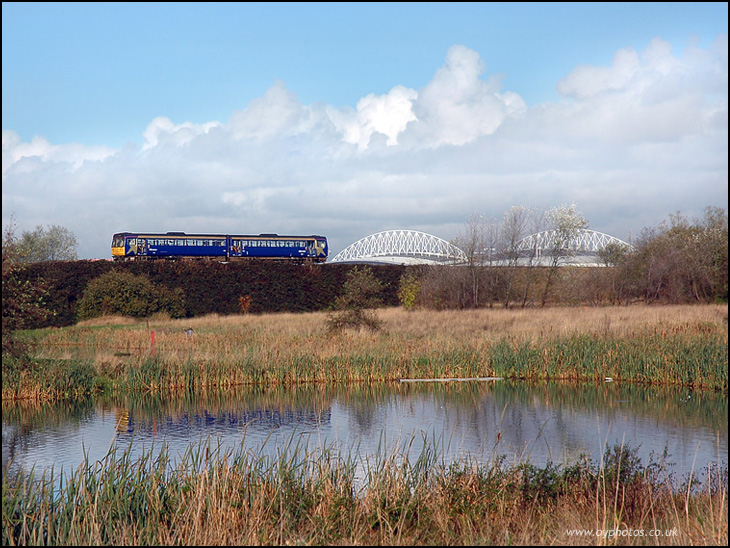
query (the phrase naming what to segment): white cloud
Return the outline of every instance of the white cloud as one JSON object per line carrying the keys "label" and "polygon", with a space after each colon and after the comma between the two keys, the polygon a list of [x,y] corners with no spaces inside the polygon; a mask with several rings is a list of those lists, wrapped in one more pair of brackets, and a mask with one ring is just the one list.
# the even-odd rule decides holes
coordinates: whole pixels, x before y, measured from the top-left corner
{"label": "white cloud", "polygon": [[180,124],[174,124],[169,118],[160,116],[154,119],[147,127],[143,134],[144,142],[143,149],[146,150],[164,144],[171,144],[174,146],[181,146],[187,144],[197,136],[207,134],[210,130],[222,126],[217,122],[210,122],[203,124],[195,124],[188,122]]}
{"label": "white cloud", "polygon": [[486,69],[483,62],[477,53],[463,46],[453,46],[448,53],[445,66],[437,71],[432,81],[420,91],[414,109],[419,122],[413,125],[413,131],[416,143],[424,146],[455,145],[463,145],[481,136],[493,133],[505,120],[508,116],[522,116],[527,106],[515,92],[499,94],[499,80],[494,78],[486,82],[480,78]]}
{"label": "white cloud", "polygon": [[3,131],[3,222],[14,216],[22,231],[54,223],[74,231],[82,257],[106,257],[112,232],[124,230],[320,233],[329,236],[334,253],[368,234],[394,228],[423,230],[448,240],[454,237],[472,212],[498,219],[512,205],[547,207],[574,202],[595,229],[623,238],[658,223],[675,210],[698,216],[708,204],[727,208],[727,36],[720,37],[710,48],[689,47],[677,57],[666,42],[655,40],[642,52],[619,50],[609,67],[579,66],[557,84],[565,99],[528,108],[517,91],[503,90],[499,77],[485,77],[486,67],[477,53],[463,46],[453,46],[430,82],[418,90],[396,85],[384,95],[367,94],[353,107],[338,108],[321,104],[304,105],[282,82],[277,82],[262,96],[232,114],[229,122],[177,123],[165,117],[154,118],[142,132],[144,144],[118,149],[67,144],[55,145],[40,136],[24,143],[14,131]]}
{"label": "white cloud", "polygon": [[580,66],[558,83],[558,90],[564,95],[583,99],[594,96],[601,92],[623,90],[635,78],[640,66],[638,54],[632,49],[623,49],[616,54],[610,67]]}
{"label": "white cloud", "polygon": [[[25,159],[33,159],[43,162],[47,162],[68,164],[76,169],[86,162],[102,161],[116,152],[111,147],[97,146],[92,147],[74,143],[63,145],[54,145],[44,138],[36,136],[28,143],[22,142],[17,133],[11,130],[2,130],[2,173],[4,178],[7,169],[20,163]],[[26,168],[30,167],[26,164]]]}
{"label": "white cloud", "polygon": [[393,146],[398,144],[398,135],[405,130],[408,123],[416,120],[413,110],[413,102],[417,95],[416,91],[400,86],[395,86],[388,94],[381,96],[370,94],[360,100],[357,105],[357,115],[344,126],[344,140],[349,143],[357,144],[359,149],[363,150],[367,148],[373,133],[379,133],[387,136],[387,146]]}
{"label": "white cloud", "polygon": [[249,139],[264,140],[281,135],[289,136],[304,133],[312,127],[312,111],[300,103],[295,94],[287,89],[282,81],[277,81],[265,94],[262,98],[253,100],[245,110],[235,112],[231,118],[230,129],[235,137],[241,139]]}

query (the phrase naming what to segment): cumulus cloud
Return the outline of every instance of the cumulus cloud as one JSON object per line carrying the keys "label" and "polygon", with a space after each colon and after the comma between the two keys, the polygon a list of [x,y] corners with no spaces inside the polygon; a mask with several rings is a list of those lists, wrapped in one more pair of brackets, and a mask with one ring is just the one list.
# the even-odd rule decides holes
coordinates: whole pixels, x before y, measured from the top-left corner
{"label": "cumulus cloud", "polygon": [[187,122],[180,124],[174,124],[168,117],[157,117],[149,124],[143,134],[144,141],[143,148],[145,150],[161,145],[163,143],[169,143],[175,146],[181,146],[189,143],[197,136],[206,134],[212,129],[220,126],[221,124],[217,122],[211,122],[203,124],[194,124]]}
{"label": "cumulus cloud", "polygon": [[413,102],[417,96],[417,91],[396,85],[388,94],[380,96],[369,94],[358,102],[356,114],[345,123],[340,125],[343,130],[343,137],[346,142],[356,144],[360,150],[367,148],[374,133],[379,133],[387,137],[386,145],[393,146],[398,144],[398,135],[405,130],[408,123],[416,120],[413,110]]}
{"label": "cumulus cloud", "polygon": [[88,146],[75,143],[60,145],[54,145],[44,138],[36,136],[28,143],[22,142],[17,133],[11,130],[3,130],[2,135],[2,172],[4,177],[6,170],[21,163],[25,159],[35,159],[40,161],[66,164],[78,168],[85,162],[101,161],[115,153],[111,147],[101,146]]}
{"label": "cumulus cloud", "polygon": [[609,67],[578,67],[558,83],[558,90],[567,97],[575,99],[573,103],[552,109],[563,123],[559,126],[574,134],[637,142],[642,141],[671,141],[703,131],[718,123],[727,131],[727,36],[718,39],[712,47],[704,51],[691,47],[683,57],[674,57],[670,43],[655,38],[642,54],[630,49],[618,51]]}
{"label": "cumulus cloud", "polygon": [[329,236],[334,253],[370,233],[397,228],[423,230],[448,240],[456,236],[472,212],[497,219],[512,205],[546,207],[575,202],[594,229],[625,239],[676,211],[698,216],[708,204],[727,208],[727,36],[720,36],[709,48],[689,47],[680,55],[674,54],[669,44],[657,38],[642,53],[627,48],[617,52],[608,67],[578,66],[556,84],[563,100],[528,107],[516,90],[503,90],[500,77],[490,74],[478,53],[462,45],[452,47],[430,81],[418,90],[395,84],[385,95],[366,94],[355,106],[340,108],[322,104],[304,105],[282,80],[224,120],[198,124],[157,117],[140,130],[144,143],[117,149],[51,143],[40,136],[24,143],[13,130],[3,130],[3,223],[13,215],[22,231],[50,223],[68,227],[77,237],[81,257],[108,257],[111,233],[122,230],[182,230],[190,232],[239,232],[320,233]]}
{"label": "cumulus cloud", "polygon": [[245,110],[234,112],[230,122],[230,129],[235,138],[266,139],[279,135],[294,135],[306,132],[310,124],[310,110],[299,102],[295,94],[287,89],[282,81],[277,81],[265,94],[262,98],[253,100]]}
{"label": "cumulus cloud", "polygon": [[519,95],[513,92],[500,93],[500,79],[494,78],[486,82],[481,78],[485,70],[484,63],[476,52],[463,46],[454,46],[449,50],[445,65],[437,71],[432,81],[420,91],[414,109],[419,122],[413,126],[416,142],[427,146],[452,145],[463,145],[481,136],[493,133],[505,120],[508,116],[519,116],[525,113],[526,105]]}

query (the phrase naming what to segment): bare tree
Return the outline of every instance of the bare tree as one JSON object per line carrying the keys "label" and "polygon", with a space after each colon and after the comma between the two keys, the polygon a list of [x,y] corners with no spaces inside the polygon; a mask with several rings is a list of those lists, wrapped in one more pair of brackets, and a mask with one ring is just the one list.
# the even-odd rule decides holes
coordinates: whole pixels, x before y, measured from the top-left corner
{"label": "bare tree", "polygon": [[[531,289],[537,278],[538,274],[535,270],[540,263],[542,250],[538,238],[531,238],[528,248],[523,242],[519,243],[518,256],[518,264],[523,267],[526,267],[521,298],[521,307],[526,307],[531,295]],[[546,223],[544,210],[529,209],[527,214],[526,221],[527,232],[532,235],[538,234],[544,231]]]}
{"label": "bare tree", "polygon": [[520,258],[519,245],[521,241],[526,235],[526,229],[530,212],[525,206],[512,206],[509,210],[505,212],[500,233],[500,242],[498,246],[501,263],[507,270],[505,283],[504,302],[505,308],[509,308],[511,294],[517,267]]}
{"label": "bare tree", "polygon": [[488,222],[485,216],[474,212],[469,218],[465,230],[465,234],[458,236],[453,243],[462,250],[467,256],[467,266],[469,277],[469,283],[471,287],[471,307],[478,308],[480,301],[481,279],[481,272],[484,261],[487,238],[486,234],[487,230]]}
{"label": "bare tree", "polygon": [[562,206],[554,208],[548,211],[547,218],[550,228],[549,238],[544,239],[548,245],[549,268],[542,299],[542,306],[545,306],[550,285],[558,271],[558,267],[576,253],[571,244],[579,235],[581,230],[588,226],[588,222],[582,214],[576,210],[575,203],[568,206]]}

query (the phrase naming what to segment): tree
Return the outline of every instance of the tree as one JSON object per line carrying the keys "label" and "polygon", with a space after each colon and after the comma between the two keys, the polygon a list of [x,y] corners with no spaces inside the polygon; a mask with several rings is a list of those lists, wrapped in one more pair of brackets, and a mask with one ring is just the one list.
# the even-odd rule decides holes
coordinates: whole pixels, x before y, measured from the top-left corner
{"label": "tree", "polygon": [[541,258],[541,252],[540,243],[537,238],[532,238],[530,242],[532,247],[528,249],[525,245],[523,231],[530,234],[538,234],[544,231],[546,222],[544,210],[528,209],[518,206],[513,208],[507,213],[505,232],[507,247],[504,252],[510,266],[510,293],[512,292],[511,288],[518,265],[524,268],[520,299],[522,308],[526,307],[531,297],[531,289],[537,278],[534,267],[538,266]]}
{"label": "tree", "polygon": [[[15,332],[45,318],[49,313],[45,307],[44,299],[47,295],[44,282],[41,278],[34,282],[23,281],[19,278],[18,274],[23,267],[18,260],[18,249],[14,235],[15,223],[12,218],[10,222],[6,227],[3,234],[2,255],[2,340],[3,372],[6,368],[6,356],[13,358],[25,358],[25,347],[16,339]],[[26,364],[27,360],[21,359],[22,364]]]}
{"label": "tree", "polygon": [[620,265],[625,259],[630,249],[625,245],[615,242],[610,242],[597,252],[598,256],[601,260],[604,266],[614,267]]}
{"label": "tree", "polygon": [[678,303],[691,301],[704,302],[714,300],[727,301],[728,291],[728,220],[726,211],[715,207],[707,207],[703,219],[691,221],[677,211],[657,228],[644,230],[635,246],[636,250],[628,255],[622,267],[621,277],[631,282],[633,294],[646,300]]}
{"label": "tree", "polygon": [[530,213],[528,209],[523,206],[512,206],[504,215],[500,234],[501,238],[499,247],[502,264],[507,268],[506,283],[504,297],[504,304],[505,308],[509,308],[511,294],[518,263],[520,259],[520,250],[519,245],[521,241],[526,235],[526,230]]}
{"label": "tree", "polygon": [[402,275],[399,282],[399,286],[397,295],[400,303],[405,310],[412,310],[415,306],[421,290],[422,283],[413,273],[407,272]]}
{"label": "tree", "polygon": [[376,331],[380,329],[382,323],[373,310],[381,304],[380,294],[382,290],[382,284],[374,275],[371,268],[367,267],[362,268],[354,267],[347,275],[342,292],[336,299],[334,305],[336,312],[327,319],[330,331],[340,331],[348,327],[359,329],[363,327]]}
{"label": "tree", "polygon": [[575,253],[570,244],[575,239],[579,236],[581,230],[588,226],[588,221],[576,209],[575,203],[568,206],[562,206],[554,208],[548,211],[547,218],[551,231],[551,238],[546,239],[550,243],[548,251],[549,268],[542,299],[542,307],[546,302],[551,283],[558,272],[558,267]]}
{"label": "tree", "polygon": [[455,246],[460,248],[466,255],[467,259],[467,263],[466,267],[468,272],[471,297],[471,308],[478,308],[480,301],[480,292],[482,284],[481,277],[488,237],[488,222],[483,215],[475,213],[470,216],[467,223],[465,234],[456,238],[454,242]]}
{"label": "tree", "polygon": [[77,244],[74,234],[65,227],[54,225],[44,228],[39,225],[31,232],[25,230],[16,242],[18,261],[27,263],[60,260],[76,260],[77,256],[76,252]]}

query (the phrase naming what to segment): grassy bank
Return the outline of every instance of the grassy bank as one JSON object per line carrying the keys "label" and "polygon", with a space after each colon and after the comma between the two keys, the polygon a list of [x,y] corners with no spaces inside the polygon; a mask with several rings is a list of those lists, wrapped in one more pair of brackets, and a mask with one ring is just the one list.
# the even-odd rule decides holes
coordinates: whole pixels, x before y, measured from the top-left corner
{"label": "grassy bank", "polygon": [[432,545],[511,544],[534,545],[566,544],[585,545],[727,545],[727,471],[710,470],[700,481],[673,488],[661,462],[641,463],[632,450],[618,446],[608,449],[599,463],[583,460],[567,467],[549,465],[541,469],[528,464],[505,467],[499,461],[480,466],[466,461],[443,467],[437,453],[427,447],[415,462],[402,458],[405,452],[370,460],[344,459],[326,448],[308,454],[294,443],[270,458],[251,451],[225,452],[211,445],[193,446],[173,467],[165,449],[158,453],[149,452],[134,460],[113,450],[102,462],[84,464],[66,478],[51,475],[38,479],[3,479],[2,545]]}
{"label": "grassy bank", "polygon": [[121,318],[106,318],[68,328],[38,330],[25,333],[37,361],[30,367],[4,363],[3,399],[76,397],[95,391],[188,391],[248,384],[285,385],[303,383],[383,381],[407,378],[434,378],[492,376],[540,380],[551,379],[602,381],[606,378],[622,381],[690,386],[698,389],[728,390],[727,346],[728,342],[727,305],[650,307],[562,308],[520,310],[408,311],[394,308],[377,311],[384,327],[379,331],[349,331],[333,334],[327,330],[327,313],[215,316],[186,320],[159,319],[136,322]]}

